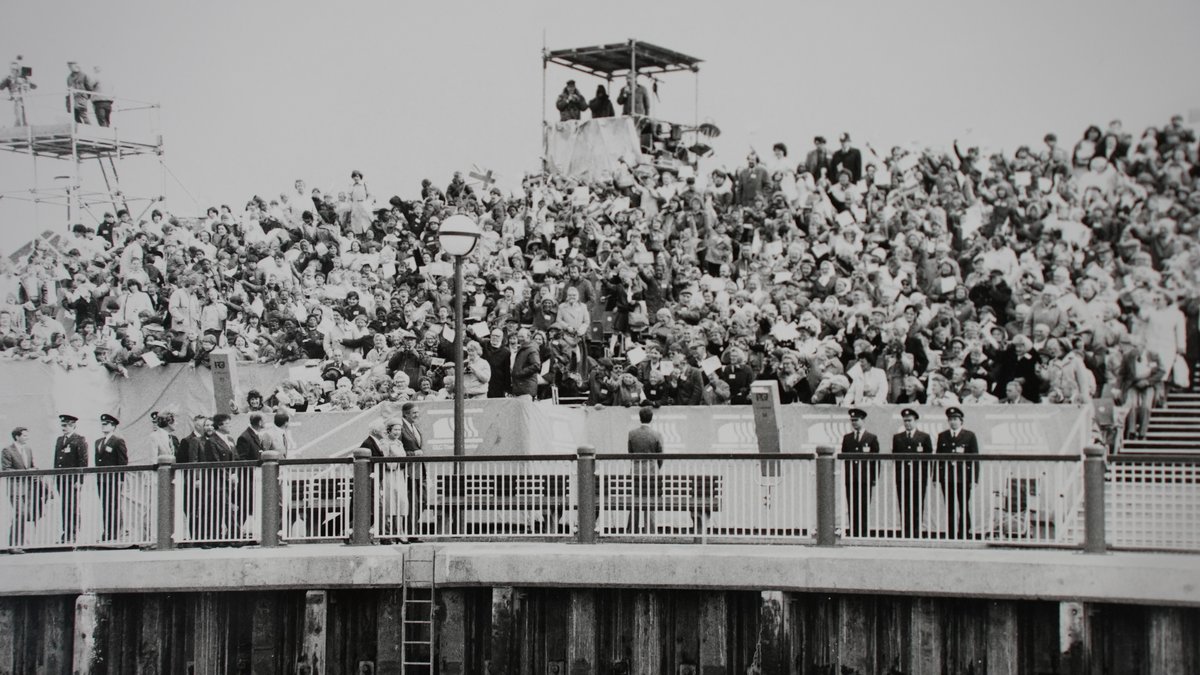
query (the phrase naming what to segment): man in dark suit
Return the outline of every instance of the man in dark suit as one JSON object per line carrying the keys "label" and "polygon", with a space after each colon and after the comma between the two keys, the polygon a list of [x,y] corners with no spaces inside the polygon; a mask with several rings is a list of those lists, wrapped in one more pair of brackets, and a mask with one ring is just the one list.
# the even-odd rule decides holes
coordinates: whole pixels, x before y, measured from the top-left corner
{"label": "man in dark suit", "polygon": [[[202,462],[205,454],[205,444],[209,429],[210,419],[204,415],[195,415],[192,421],[192,432],[180,440],[176,459],[178,464],[190,464]],[[181,475],[180,488],[183,492],[182,506],[187,515],[189,526],[189,533],[193,538],[198,537],[202,523],[201,502],[198,491],[203,483],[196,472],[186,471]],[[179,467],[186,470],[191,467]]]}
{"label": "man in dark suit", "polygon": [[529,328],[521,327],[517,333],[518,352],[513,356],[511,375],[511,395],[515,397],[527,397],[531,400],[537,394],[538,377],[541,370],[541,360],[538,353],[538,349],[532,344]]}
{"label": "man in dark suit", "polygon": [[[893,463],[895,471],[894,478],[897,496],[900,506],[904,538],[919,536],[922,510],[929,474],[929,463],[924,461],[901,460]],[[915,428],[919,414],[911,408],[905,408],[900,412],[905,430],[894,435],[892,439],[892,455],[920,455],[933,456],[932,438],[928,434]]]}
{"label": "man in dark suit", "polygon": [[[59,418],[62,435],[55,440],[54,469],[88,467],[88,453],[86,439],[74,431],[78,418],[68,414],[60,414]],[[61,542],[65,544],[74,544],[79,520],[79,490],[82,484],[81,474],[68,474],[55,476],[56,487],[60,502],[61,520],[63,527]]]}
{"label": "man in dark suit", "polygon": [[254,412],[249,417],[249,425],[237,438],[235,447],[236,459],[246,461],[258,461],[261,457],[263,449],[262,436],[264,424],[262,413]]}
{"label": "man in dark suit", "polygon": [[176,459],[177,463],[194,463],[202,461],[207,431],[208,418],[204,415],[196,415],[193,419],[192,433],[184,437],[179,443],[179,449]]}
{"label": "man in dark suit", "polygon": [[[938,473],[947,511],[947,527],[946,536],[953,539],[973,538],[970,509],[970,500],[976,478],[977,468],[975,463],[970,461],[948,461],[940,463]],[[951,407],[946,410],[949,429],[939,433],[935,453],[949,455],[979,455],[979,447],[975,434],[963,428],[964,414],[960,408]],[[955,460],[960,458],[952,457],[946,459]]]}
{"label": "man in dark suit", "polygon": [[380,443],[384,438],[385,432],[383,421],[377,421],[370,424],[368,437],[361,443],[359,447],[369,450],[372,457],[383,457],[385,456]]}
{"label": "man in dark suit", "polygon": [[850,433],[844,435],[841,447],[843,474],[849,513],[849,521],[845,532],[849,537],[863,536],[869,532],[866,520],[871,490],[874,485],[878,468],[875,462],[855,459],[854,455],[869,454],[879,454],[880,448],[878,438],[870,432],[864,430],[864,425],[867,414],[864,410],[852,407],[849,411],[852,429]]}
{"label": "man in dark suit", "polygon": [[[102,539],[107,541],[117,538],[120,534],[121,507],[120,502],[124,473],[115,472],[97,474],[97,485],[102,515]],[[120,421],[111,414],[103,414],[100,418],[102,435],[95,443],[94,451],[95,459],[95,466],[124,466],[128,464],[128,453],[125,441],[114,433]]]}
{"label": "man in dark suit", "polygon": [[491,378],[488,383],[488,398],[505,398],[511,391],[511,354],[505,343],[504,331],[498,327],[491,330],[490,341],[484,345],[483,357],[491,367]]}
{"label": "man in dark suit", "polygon": [[701,405],[704,386],[703,374],[701,370],[689,364],[687,360],[687,346],[680,343],[671,347],[670,356],[674,368],[670,379],[671,396],[673,405]]}
{"label": "man in dark suit", "polygon": [[[639,425],[628,433],[627,449],[630,454],[654,454],[661,455],[663,451],[663,443],[661,435],[649,426],[653,419],[653,408],[646,406],[639,409]],[[632,469],[635,480],[634,484],[635,496],[640,496],[653,498],[658,496],[657,477],[657,470],[661,468],[662,460],[643,460],[634,460]],[[644,508],[634,508],[631,513],[630,520],[631,531],[636,531],[640,526],[643,531],[655,532],[654,512]]]}
{"label": "man in dark suit", "polygon": [[[236,536],[239,523],[232,503],[230,493],[231,483],[236,483],[237,479],[236,474],[227,469],[214,468],[206,473],[207,490],[202,491],[209,501],[202,506],[202,534],[205,539],[224,539]],[[212,432],[206,438],[201,462],[206,463],[230,462],[235,460],[234,448],[236,444],[230,432],[231,418],[228,414],[217,414],[212,417]]]}
{"label": "man in dark suit", "polygon": [[[264,421],[263,414],[259,412],[252,412],[249,417],[249,425],[237,438],[235,446],[235,455],[237,460],[246,461],[260,461],[264,446],[262,440],[264,432]],[[239,483],[234,490],[234,496],[236,509],[244,518],[252,515],[254,506],[252,481],[246,480]]]}

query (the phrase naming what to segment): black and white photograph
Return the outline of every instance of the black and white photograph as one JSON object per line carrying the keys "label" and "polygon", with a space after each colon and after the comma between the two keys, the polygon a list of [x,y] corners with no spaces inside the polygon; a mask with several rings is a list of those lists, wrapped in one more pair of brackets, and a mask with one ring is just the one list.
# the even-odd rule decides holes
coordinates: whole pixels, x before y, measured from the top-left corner
{"label": "black and white photograph", "polygon": [[0,17],[0,338],[0,675],[1195,675],[1200,668],[1200,3],[1188,0],[803,2],[310,2],[8,0]]}

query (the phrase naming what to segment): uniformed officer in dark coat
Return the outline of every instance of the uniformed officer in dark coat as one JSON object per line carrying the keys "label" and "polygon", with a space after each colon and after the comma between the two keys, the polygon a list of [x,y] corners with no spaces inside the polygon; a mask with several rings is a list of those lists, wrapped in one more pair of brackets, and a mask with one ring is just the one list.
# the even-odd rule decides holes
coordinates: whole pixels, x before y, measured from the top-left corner
{"label": "uniformed officer in dark coat", "polygon": [[[69,414],[59,414],[62,435],[55,440],[54,469],[83,468],[88,467],[88,453],[86,440],[74,431],[78,418]],[[82,476],[78,474],[56,475],[55,481],[59,497],[63,530],[61,542],[65,544],[74,544],[78,525],[79,489],[82,483]]]}
{"label": "uniformed officer in dark coat", "polygon": [[[903,536],[908,539],[920,535],[921,513],[929,477],[929,462],[900,460],[894,463],[895,472],[894,477],[897,497],[899,501],[902,520]],[[897,455],[914,455],[933,456],[933,446],[931,436],[915,427],[919,416],[913,408],[905,408],[900,412],[905,429],[892,437],[892,454]]]}
{"label": "uniformed officer in dark coat", "polygon": [[866,520],[871,491],[876,479],[878,467],[876,462],[857,460],[852,455],[871,453],[879,455],[880,449],[878,438],[870,432],[863,429],[867,414],[863,409],[852,408],[848,411],[853,431],[843,436],[841,448],[843,474],[849,513],[849,520],[846,530],[846,537],[864,536],[869,530]]}
{"label": "uniformed officer in dark coat", "polygon": [[[120,501],[123,482],[125,474],[120,472],[97,474],[97,485],[102,515],[103,540],[111,540],[120,537]],[[111,414],[103,414],[100,418],[102,435],[94,444],[95,467],[124,466],[128,464],[128,455],[126,443],[123,439],[115,435],[116,428],[119,424],[119,420]]]}
{"label": "uniformed officer in dark coat", "polygon": [[[946,458],[952,460],[940,464],[938,473],[947,511],[947,537],[954,539],[973,537],[970,510],[970,500],[977,473],[976,463],[971,461],[952,461],[958,458]],[[979,454],[978,442],[974,433],[963,428],[964,414],[959,407],[949,407],[946,412],[949,429],[939,433],[935,453],[948,455]]]}

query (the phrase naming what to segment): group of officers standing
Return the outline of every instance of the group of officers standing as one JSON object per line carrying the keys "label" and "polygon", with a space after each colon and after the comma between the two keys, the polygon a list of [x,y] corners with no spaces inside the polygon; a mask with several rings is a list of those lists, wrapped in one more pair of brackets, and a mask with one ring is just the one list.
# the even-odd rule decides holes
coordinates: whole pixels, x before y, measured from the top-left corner
{"label": "group of officers standing", "polygon": [[[910,538],[921,536],[922,512],[929,481],[938,481],[946,506],[946,536],[952,539],[972,538],[979,535],[973,531],[969,505],[977,474],[975,462],[921,461],[902,461],[895,464],[894,482],[900,509],[903,537]],[[869,500],[877,481],[880,462],[855,460],[854,455],[880,454],[880,442],[876,435],[864,429],[867,412],[859,408],[851,408],[848,412],[853,430],[843,436],[841,447],[843,474],[848,506],[847,536],[869,536],[874,524],[868,522]],[[892,436],[891,453],[897,456],[922,456],[945,455],[948,460],[957,455],[979,455],[978,440],[973,432],[963,428],[964,414],[959,407],[946,408],[947,428],[938,434],[935,446],[929,434],[916,428],[919,415],[912,407],[901,410],[904,429]]]}
{"label": "group of officers standing", "polygon": [[[97,467],[125,466],[130,462],[126,441],[115,433],[120,421],[111,414],[100,415],[101,436],[89,447],[87,440],[75,430],[79,418],[69,414],[59,414],[61,433],[55,440],[54,455],[54,469],[87,468],[92,462]],[[42,515],[44,506],[51,496],[49,489],[40,477],[34,476],[11,482],[9,489],[13,510],[8,546],[18,551],[25,541],[27,531]],[[122,498],[126,474],[119,472],[97,473],[96,483],[101,513],[101,542],[113,542],[123,537]],[[78,473],[54,475],[53,485],[58,497],[62,528],[58,543],[71,545],[76,542],[80,521],[80,495],[84,476]],[[25,427],[17,427],[11,431],[12,444],[3,448],[2,471],[19,471],[36,469],[29,441],[29,430]]]}

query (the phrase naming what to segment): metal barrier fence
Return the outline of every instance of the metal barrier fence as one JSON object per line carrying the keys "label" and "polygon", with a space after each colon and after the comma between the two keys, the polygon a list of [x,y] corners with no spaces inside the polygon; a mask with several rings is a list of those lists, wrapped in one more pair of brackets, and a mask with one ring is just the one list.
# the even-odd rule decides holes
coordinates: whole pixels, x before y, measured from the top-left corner
{"label": "metal barrier fence", "polygon": [[261,478],[259,464],[252,462],[225,462],[223,463],[187,464],[176,467],[174,481],[175,507],[174,542],[184,544],[220,544],[257,542],[261,536],[262,501],[260,492]]}
{"label": "metal barrier fence", "polygon": [[1200,550],[1200,466],[1194,457],[1120,457],[1111,461],[1108,467],[1105,492],[1106,510],[1105,516],[1109,545],[1115,548],[1190,551]]}
{"label": "metal barrier fence", "polygon": [[479,457],[436,458],[418,457],[375,460],[372,473],[374,537],[387,541],[416,537],[424,539],[453,538],[565,538],[574,534],[573,514],[577,507],[574,485],[575,459],[569,455],[534,456],[506,459]]}
{"label": "metal barrier fence", "polygon": [[0,483],[0,532],[4,532],[3,547],[30,550],[67,547],[112,547],[149,546],[155,543],[156,522],[154,466],[67,470],[42,470],[5,472]]}
{"label": "metal barrier fence", "polygon": [[287,541],[347,540],[351,533],[351,509],[353,489],[353,467],[350,459],[332,465],[330,460],[288,460],[280,463],[279,472],[280,492],[282,499],[282,538]]}
{"label": "metal barrier fence", "polygon": [[280,461],[276,453],[264,453],[262,461],[174,465],[171,457],[161,457],[157,467],[115,467],[4,472],[0,478],[0,550],[74,547],[207,545],[348,540],[354,546],[416,538],[499,540],[526,539],[734,542],[852,544],[1055,546],[1097,553],[1111,548],[1200,552],[1200,464],[1192,457],[1106,457],[1101,447],[1086,447],[1084,456],[955,456],[839,455],[822,445],[817,454],[735,455],[600,455],[583,446],[577,455],[371,458],[365,450],[348,459]]}
{"label": "metal barrier fence", "polygon": [[881,540],[900,541],[910,545],[928,540],[969,542],[982,541],[1020,545],[1080,546],[1083,536],[1083,471],[1078,456],[1012,456],[980,455],[948,459],[944,457],[882,454],[869,456],[843,455],[838,463],[839,513],[842,536],[861,542]]}
{"label": "metal barrier fence", "polygon": [[733,455],[701,455],[601,455],[596,458],[596,479],[598,494],[597,533],[603,539],[650,539],[677,538],[706,540],[808,540],[814,536],[816,522],[815,455],[796,454],[761,456]]}

